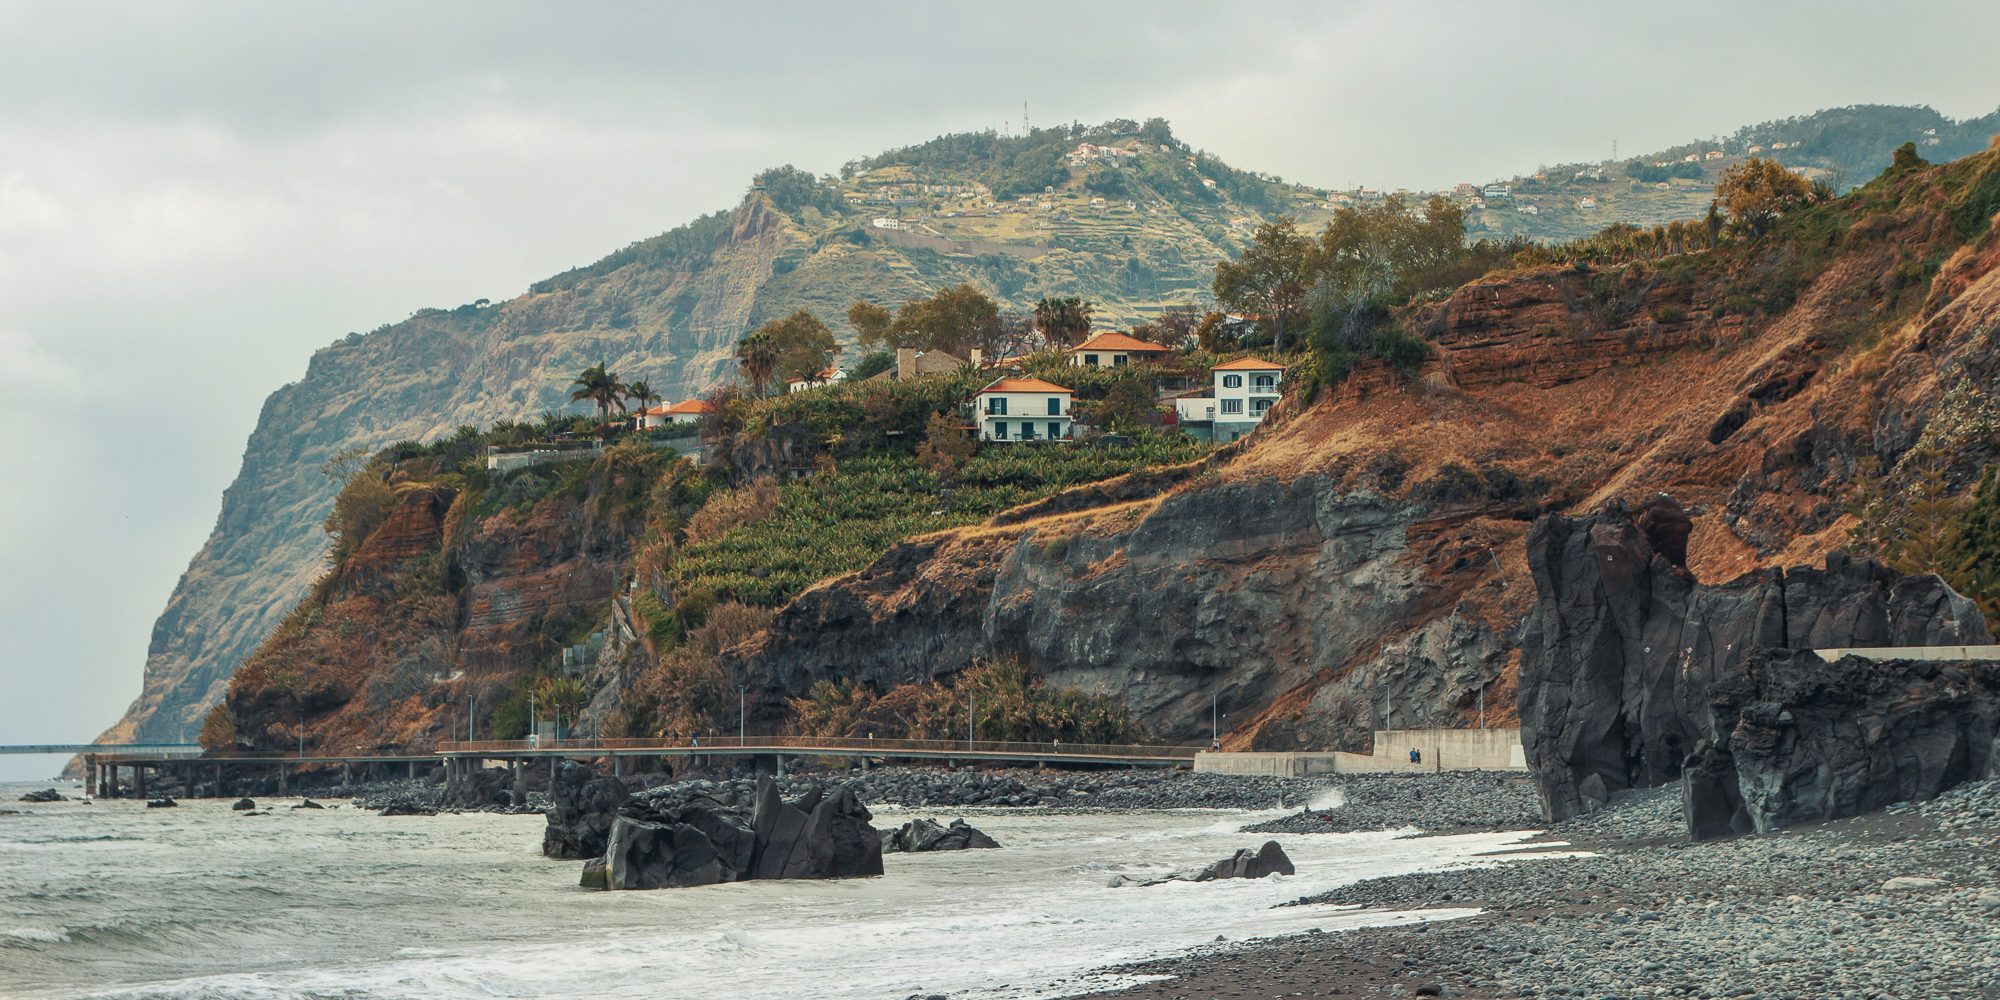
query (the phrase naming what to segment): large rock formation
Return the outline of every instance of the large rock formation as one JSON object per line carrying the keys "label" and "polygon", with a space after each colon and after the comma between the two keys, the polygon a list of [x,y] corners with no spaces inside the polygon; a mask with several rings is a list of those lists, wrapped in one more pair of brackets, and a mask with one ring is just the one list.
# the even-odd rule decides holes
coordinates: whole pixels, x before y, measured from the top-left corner
{"label": "large rock formation", "polygon": [[[1688,766],[1697,774],[1688,805],[1707,833],[1745,823],[1767,829],[1824,806],[1837,811],[1876,802],[1883,789],[1816,794],[1782,774],[1805,760],[1820,759],[1852,779],[1857,773],[1910,794],[1932,794],[1959,766],[1938,759],[1921,781],[1873,771],[1857,761],[1917,752],[1914,744],[1937,737],[1939,721],[1920,721],[1888,703],[1909,693],[1873,687],[1884,701],[1826,709],[1838,687],[1791,650],[1990,643],[1993,638],[1976,607],[1933,576],[1898,576],[1876,563],[1833,554],[1823,569],[1759,570],[1722,585],[1699,585],[1685,567],[1689,520],[1673,500],[1660,495],[1636,513],[1615,505],[1582,518],[1545,516],[1528,532],[1528,561],[1539,595],[1524,627],[1519,703],[1523,740],[1549,819],[1560,820],[1602,806],[1616,791],[1677,781]],[[1808,730],[1785,739],[1781,754],[1768,735],[1791,698],[1801,704],[1783,724],[1817,726],[1839,712],[1900,722],[1870,736],[1861,757],[1839,757],[1825,745],[1833,731]],[[1753,781],[1763,798],[1749,817],[1737,817],[1726,777],[1746,765],[1781,777]],[[1942,674],[1932,674],[1918,687],[1954,705]],[[1847,667],[1851,680],[1884,675],[1879,667]],[[1804,800],[1785,803],[1783,789],[1804,794]]]}
{"label": "large rock formation", "polygon": [[585,859],[605,855],[612,823],[619,809],[630,796],[624,781],[615,777],[596,777],[588,766],[565,760],[557,769],[547,816],[543,852],[546,857],[564,859]]}
{"label": "large rock formation", "polygon": [[[682,789],[630,798],[619,810],[610,827],[603,867],[603,886],[612,889],[650,889],[714,884],[752,879],[864,877],[883,874],[881,836],[869,823],[871,815],[850,786],[839,786],[829,796],[816,787],[794,802],[783,802],[770,778],[760,780],[749,809],[724,790]],[[586,871],[585,884],[595,882],[594,871]]]}
{"label": "large rock formation", "polygon": [[1946,662],[1922,660],[1875,660],[1849,655],[1831,663],[1812,651],[1758,650],[1747,660],[1745,674],[1718,684],[1712,694],[1712,724],[1727,740],[1705,745],[1700,768],[1690,767],[1683,776],[1684,798],[1689,805],[1690,832],[1698,838],[1752,830],[1763,832],[1807,822],[1862,814],[1901,801],[1921,801],[1989,772],[1995,750],[1996,719],[2000,719],[2000,661]]}
{"label": "large rock formation", "polygon": [[1116,525],[1085,530],[1017,527],[953,536],[927,536],[899,545],[866,570],[803,594],[782,611],[760,644],[731,651],[732,683],[747,683],[767,719],[779,719],[789,697],[835,675],[885,691],[899,684],[942,677],[983,659],[1016,659],[1054,683],[1109,695],[1127,707],[1154,733],[1171,740],[1206,736],[1212,696],[1222,713],[1255,710],[1315,675],[1375,651],[1383,634],[1397,629],[1426,594],[1419,569],[1405,558],[1406,534],[1420,508],[1366,491],[1349,490],[1327,475],[1309,474],[1290,479],[1255,477],[1174,492]]}

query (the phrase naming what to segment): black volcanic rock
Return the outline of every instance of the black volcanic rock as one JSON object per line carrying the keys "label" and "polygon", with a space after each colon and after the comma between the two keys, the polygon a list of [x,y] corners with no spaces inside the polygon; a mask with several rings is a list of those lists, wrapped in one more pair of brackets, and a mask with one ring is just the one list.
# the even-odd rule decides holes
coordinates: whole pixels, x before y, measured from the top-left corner
{"label": "black volcanic rock", "polygon": [[[1524,626],[1519,702],[1523,742],[1550,821],[1561,821],[1601,807],[1619,790],[1676,782],[1690,766],[1697,774],[1687,802],[1691,828],[1702,835],[1787,822],[1809,808],[1769,799],[1743,813],[1725,775],[1743,772],[1737,757],[1738,712],[1767,695],[1827,702],[1830,692],[1807,681],[1824,673],[1790,651],[1845,647],[1981,644],[1994,641],[1978,609],[1934,576],[1899,576],[1877,563],[1833,553],[1823,569],[1759,570],[1720,585],[1700,585],[1684,567],[1685,517],[1669,498],[1656,497],[1636,517],[1616,505],[1580,518],[1548,516],[1536,522],[1527,537],[1528,559],[1539,597]],[[1777,794],[1802,794],[1810,801],[1873,802],[1879,794],[1843,790],[1829,801],[1798,780],[1778,780]],[[1883,736],[1892,742],[1940,731],[1935,721]],[[1813,732],[1807,757],[1825,756],[1827,734]],[[1816,711],[1808,725],[1833,725],[1836,719]],[[1897,786],[1920,790],[1931,782],[1896,779]],[[1893,757],[1898,751],[1883,746],[1872,752]],[[1941,777],[1952,769],[1926,768]]]}
{"label": "black volcanic rock", "polygon": [[841,786],[828,795],[816,787],[789,804],[779,797],[775,783],[767,778],[760,780],[748,806],[726,788],[682,787],[630,798],[619,810],[610,826],[604,861],[606,889],[648,889],[701,885],[766,878],[840,878],[882,874],[880,834],[868,823],[872,817],[849,786]]}
{"label": "black volcanic rock", "polygon": [[1263,878],[1273,874],[1291,875],[1296,873],[1295,866],[1276,841],[1266,841],[1258,850],[1240,849],[1231,856],[1214,862],[1195,872],[1179,872],[1159,879],[1141,880],[1126,876],[1118,876],[1108,884],[1112,887],[1136,886],[1147,887],[1175,881],[1204,882],[1237,878]]}
{"label": "black volcanic rock", "polygon": [[48,803],[66,801],[66,797],[52,788],[30,792],[19,797],[19,801],[33,803]]}
{"label": "black volcanic rock", "polygon": [[[1863,659],[1852,655],[1830,663],[1814,652],[1759,650],[1750,658],[1744,678],[1717,688],[1712,706],[1717,728],[1730,727],[1726,755],[1732,767],[1690,768],[1683,777],[1687,801],[1736,801],[1731,830],[1749,826],[1760,832],[1874,811],[1899,801],[1925,801],[1956,785],[1989,773],[2000,712],[2000,663]],[[1702,836],[1692,817],[1691,832]]]}
{"label": "black volcanic rock", "polygon": [[960,819],[953,819],[947,827],[932,820],[912,819],[889,836],[884,851],[910,853],[975,849],[992,849],[1000,846],[994,839]]}
{"label": "black volcanic rock", "polygon": [[1189,881],[1202,882],[1234,878],[1263,878],[1273,874],[1291,875],[1296,873],[1296,868],[1276,841],[1266,841],[1258,850],[1240,849],[1230,857],[1210,864],[1191,877]]}
{"label": "black volcanic rock", "polygon": [[611,826],[619,809],[630,796],[625,783],[616,777],[594,777],[590,768],[567,760],[558,768],[552,790],[543,846],[544,855],[551,858],[576,859],[600,857],[605,853]]}
{"label": "black volcanic rock", "polygon": [[177,807],[178,803],[171,797],[162,797],[162,798],[150,800],[146,803],[146,808],[172,808]]}
{"label": "black volcanic rock", "polygon": [[248,811],[257,809],[254,800],[247,797],[243,797],[236,801],[231,808],[237,811]]}

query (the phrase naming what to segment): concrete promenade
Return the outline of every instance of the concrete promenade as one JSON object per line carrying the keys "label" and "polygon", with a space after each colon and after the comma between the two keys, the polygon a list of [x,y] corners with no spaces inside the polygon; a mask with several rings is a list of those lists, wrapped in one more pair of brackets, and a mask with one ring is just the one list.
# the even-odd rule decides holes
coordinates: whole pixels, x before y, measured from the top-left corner
{"label": "concrete promenade", "polygon": [[[1343,752],[1203,752],[1196,755],[1193,770],[1204,773],[1224,773],[1303,777],[1336,774],[1434,773],[1446,771],[1527,771],[1525,756],[1518,729],[1439,729],[1374,731],[1375,754]],[[1416,764],[1409,761],[1408,750],[1417,748],[1421,758]]]}

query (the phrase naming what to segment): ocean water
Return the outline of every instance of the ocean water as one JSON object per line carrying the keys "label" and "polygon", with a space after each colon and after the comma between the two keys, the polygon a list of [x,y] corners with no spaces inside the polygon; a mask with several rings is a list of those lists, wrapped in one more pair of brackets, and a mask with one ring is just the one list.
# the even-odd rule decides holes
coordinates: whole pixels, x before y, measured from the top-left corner
{"label": "ocean water", "polygon": [[[824,882],[760,882],[656,892],[602,893],[578,889],[579,864],[540,857],[541,817],[479,814],[384,818],[360,809],[291,810],[294,799],[259,801],[273,816],[237,815],[222,801],[190,801],[173,810],[148,810],[139,802],[24,804],[14,800],[35,785],[0,785],[0,893],[0,998],[396,998],[592,997],[887,998],[930,992],[984,1000],[1053,996],[1118,985],[1116,978],[1087,976],[1103,966],[1182,951],[1213,941],[1411,921],[1416,915],[1320,906],[1271,908],[1360,878],[1468,863],[1527,834],[1497,834],[1397,840],[1390,834],[1321,834],[1277,837],[1300,869],[1297,877],[1109,889],[1114,874],[1153,875],[1202,864],[1266,839],[1238,829],[1273,813],[1197,812],[1078,816],[978,811],[967,818],[1002,842],[1002,850],[888,857],[883,878]],[[878,810],[877,826],[900,823],[908,814]]]}

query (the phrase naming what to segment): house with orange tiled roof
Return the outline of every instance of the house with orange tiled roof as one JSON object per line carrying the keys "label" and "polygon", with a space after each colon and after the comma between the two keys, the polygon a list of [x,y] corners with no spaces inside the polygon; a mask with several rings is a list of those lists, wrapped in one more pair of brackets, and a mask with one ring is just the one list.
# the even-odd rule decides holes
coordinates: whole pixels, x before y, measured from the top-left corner
{"label": "house with orange tiled roof", "polygon": [[1073,390],[1036,378],[1000,378],[981,389],[974,397],[974,417],[980,441],[1071,440]]}
{"label": "house with orange tiled roof", "polygon": [[638,415],[638,429],[647,430],[674,424],[685,424],[697,422],[712,406],[707,400],[694,398],[669,405],[664,404],[644,410]]}
{"label": "house with orange tiled roof", "polygon": [[1069,364],[1084,367],[1120,367],[1140,361],[1161,361],[1174,352],[1170,348],[1118,333],[1100,333],[1066,352]]}

